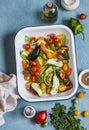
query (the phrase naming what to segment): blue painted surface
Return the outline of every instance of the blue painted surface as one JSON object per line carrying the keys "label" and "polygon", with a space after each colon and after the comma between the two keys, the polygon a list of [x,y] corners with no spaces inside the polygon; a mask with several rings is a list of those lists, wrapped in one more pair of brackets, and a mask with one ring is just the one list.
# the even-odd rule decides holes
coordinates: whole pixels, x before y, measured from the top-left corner
{"label": "blue painted surface", "polygon": [[[6,74],[14,73],[16,74],[15,60],[15,56],[14,39],[17,32],[24,27],[31,26],[47,25],[47,23],[44,23],[41,19],[41,13],[43,5],[47,2],[49,1],[47,0],[13,0],[15,1],[9,0],[4,0],[0,2],[0,71],[3,72],[8,73]],[[77,17],[79,13],[83,13],[87,14],[87,18],[86,20],[82,20],[80,21],[84,24],[85,30],[84,29],[85,36],[85,40],[82,40],[82,38],[81,34],[76,36],[75,37],[76,54],[77,64],[78,74],[84,69],[85,69],[89,68],[89,9],[88,4],[89,4],[88,0],[81,0],[79,8],[75,10],[71,11],[67,11],[62,8],[60,4],[60,0],[51,0],[58,5],[58,19],[56,23],[53,24],[62,24],[66,25],[66,21],[72,17]],[[5,114],[4,116],[6,123],[2,127],[1,125],[0,130],[28,130],[32,129],[35,130],[39,130],[44,129],[41,126],[34,123],[34,120],[26,119],[23,115],[23,109],[26,105],[30,105],[34,106],[37,111],[37,112],[42,110],[45,109],[49,112],[51,112],[51,108],[53,107],[56,102],[59,102],[69,107],[71,103],[71,99],[68,100],[62,101],[60,101],[43,102],[35,103],[29,103],[22,100],[18,100],[18,104],[15,110],[11,112]],[[79,86],[78,91],[83,90],[87,93],[86,94],[84,98],[80,100],[79,99],[79,103],[77,106],[77,110],[78,108],[81,112],[85,110],[89,110],[89,90],[85,90]],[[89,122],[89,118],[84,118],[80,116],[81,121],[81,125],[86,126],[84,127],[88,130]],[[49,122],[49,126],[45,129],[48,130],[55,130]],[[48,117],[47,121],[50,121],[50,118]]]}

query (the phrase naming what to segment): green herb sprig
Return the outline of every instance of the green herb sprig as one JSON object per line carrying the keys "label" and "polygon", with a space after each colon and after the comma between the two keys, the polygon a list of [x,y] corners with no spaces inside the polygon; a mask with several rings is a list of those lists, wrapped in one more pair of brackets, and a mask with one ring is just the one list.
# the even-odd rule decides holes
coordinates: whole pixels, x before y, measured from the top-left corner
{"label": "green herb sprig", "polygon": [[84,39],[84,27],[82,23],[81,25],[81,23],[78,19],[74,18],[70,18],[69,22],[69,26],[75,35],[80,34],[81,33],[83,37],[83,41]]}
{"label": "green herb sprig", "polygon": [[66,106],[59,103],[56,103],[54,107],[52,109],[52,113],[50,115],[51,120],[51,124],[54,126],[55,130],[87,130],[82,126],[80,124],[81,120],[80,119],[76,119],[73,113],[74,113],[75,108],[75,104],[73,103],[71,107],[70,107],[68,111],[67,110]]}

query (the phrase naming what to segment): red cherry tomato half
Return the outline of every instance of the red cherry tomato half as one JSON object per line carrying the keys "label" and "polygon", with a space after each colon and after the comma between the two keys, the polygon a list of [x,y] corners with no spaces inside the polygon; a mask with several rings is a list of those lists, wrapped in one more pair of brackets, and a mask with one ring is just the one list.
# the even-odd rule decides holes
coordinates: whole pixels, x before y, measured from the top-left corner
{"label": "red cherry tomato half", "polygon": [[60,42],[59,41],[58,38],[54,39],[55,44],[56,43]]}
{"label": "red cherry tomato half", "polygon": [[37,116],[36,115],[36,120],[34,121],[38,124],[40,124],[44,122],[47,118],[47,111],[45,110],[40,112],[39,112]]}
{"label": "red cherry tomato half", "polygon": [[50,36],[50,38],[54,39],[58,38],[57,37],[55,33],[51,33]]}
{"label": "red cherry tomato half", "polygon": [[65,78],[65,72],[64,71],[60,71],[59,74],[60,77],[63,81]]}
{"label": "red cherry tomato half", "polygon": [[53,42],[52,38],[48,38],[47,40],[48,44],[52,44]]}
{"label": "red cherry tomato half", "polygon": [[37,77],[33,75],[32,77],[31,75],[31,81],[33,82],[37,82]]}
{"label": "red cherry tomato half", "polygon": [[32,71],[35,72],[39,72],[40,70],[40,68],[38,66],[34,65],[32,67]]}
{"label": "red cherry tomato half", "polygon": [[35,65],[33,66],[37,65],[36,61],[32,61],[32,65]]}
{"label": "red cherry tomato half", "polygon": [[86,14],[83,13],[79,15],[79,17],[81,20],[86,19]]}
{"label": "red cherry tomato half", "polygon": [[64,56],[62,54],[58,53],[57,52],[56,57],[60,60],[64,60]]}
{"label": "red cherry tomato half", "polygon": [[23,45],[23,48],[27,50],[28,49],[30,48],[30,44],[28,43],[27,43]]}
{"label": "red cherry tomato half", "polygon": [[40,76],[40,72],[35,72],[36,77],[37,76]]}
{"label": "red cherry tomato half", "polygon": [[36,94],[35,90],[32,89],[32,87],[29,87],[29,92],[34,95]]}

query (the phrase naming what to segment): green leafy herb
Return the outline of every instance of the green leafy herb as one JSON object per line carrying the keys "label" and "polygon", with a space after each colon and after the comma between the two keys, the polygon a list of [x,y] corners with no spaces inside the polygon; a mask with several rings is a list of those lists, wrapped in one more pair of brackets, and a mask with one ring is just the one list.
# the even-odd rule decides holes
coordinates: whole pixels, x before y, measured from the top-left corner
{"label": "green leafy herb", "polygon": [[83,37],[83,41],[84,39],[84,34],[83,30],[84,32],[84,27],[80,22],[79,20],[75,18],[71,18],[69,21],[69,25],[75,35],[80,34],[81,33]]}
{"label": "green leafy herb", "polygon": [[28,51],[24,50],[20,52],[20,57],[21,55],[22,59],[28,60],[28,58],[30,54]]}
{"label": "green leafy herb", "polygon": [[62,49],[61,48],[57,51],[60,53],[64,55],[65,59],[65,60],[69,60],[69,55],[68,50]]}
{"label": "green leafy herb", "polygon": [[67,113],[66,106],[63,105],[59,103],[56,103],[54,107],[52,109],[52,113],[50,115],[51,120],[51,124],[54,126],[55,130],[87,130],[82,126],[80,124],[81,120],[80,119],[76,119],[74,115],[73,114],[73,113],[75,109],[75,104],[73,103],[71,107],[70,107],[68,112]]}
{"label": "green leafy herb", "polygon": [[24,36],[25,42],[29,43],[30,39],[29,36],[25,36],[25,38]]}
{"label": "green leafy herb", "polygon": [[55,49],[55,46],[47,46],[48,49],[55,51],[56,47]]}
{"label": "green leafy herb", "polygon": [[62,45],[68,44],[69,40],[68,42],[68,39],[64,38],[65,39],[61,39],[60,41]]}
{"label": "green leafy herb", "polygon": [[44,75],[42,73],[42,75],[38,77],[38,80],[40,83],[44,82]]}

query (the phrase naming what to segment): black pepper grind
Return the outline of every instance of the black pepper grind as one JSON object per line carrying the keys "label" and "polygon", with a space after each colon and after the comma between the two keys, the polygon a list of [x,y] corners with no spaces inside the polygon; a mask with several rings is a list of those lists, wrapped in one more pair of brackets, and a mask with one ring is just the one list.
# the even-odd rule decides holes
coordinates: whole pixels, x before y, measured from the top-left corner
{"label": "black pepper grind", "polygon": [[52,23],[56,22],[58,15],[58,10],[57,5],[51,2],[46,3],[43,7],[43,12],[42,10],[43,16],[44,21],[48,23]]}

